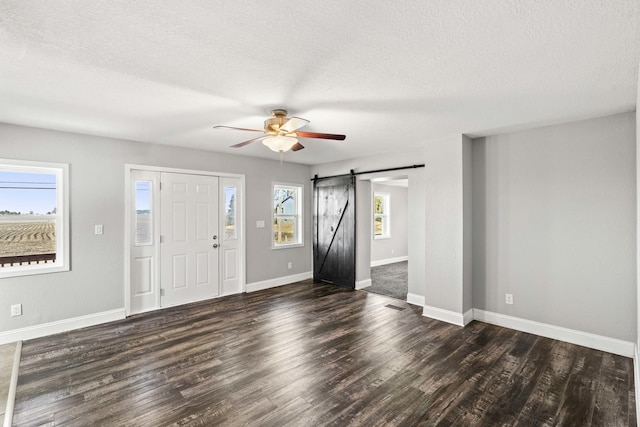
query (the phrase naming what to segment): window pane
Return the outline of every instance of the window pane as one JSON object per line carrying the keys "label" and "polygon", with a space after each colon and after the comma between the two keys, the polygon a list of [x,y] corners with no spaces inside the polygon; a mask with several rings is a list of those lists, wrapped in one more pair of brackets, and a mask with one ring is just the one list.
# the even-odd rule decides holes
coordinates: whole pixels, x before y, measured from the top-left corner
{"label": "window pane", "polygon": [[135,246],[146,246],[153,245],[153,233],[152,200],[152,181],[135,181],[135,203],[136,207],[135,224]]}
{"label": "window pane", "polygon": [[274,192],[274,213],[277,214],[293,215],[297,213],[296,210],[297,205],[296,198],[296,190],[292,189],[276,188]]}
{"label": "window pane", "polygon": [[[57,182],[56,175],[51,173],[23,172],[7,170],[0,170],[0,258],[0,267],[8,267],[14,263],[19,266],[23,262],[40,263],[47,263],[54,262],[56,257]],[[13,257],[29,257],[19,260],[9,259]]]}
{"label": "window pane", "polygon": [[384,197],[382,196],[375,196],[374,199],[374,213],[377,214],[383,214],[384,212]]}
{"label": "window pane", "polygon": [[295,217],[278,217],[274,219],[274,242],[277,244],[296,243],[297,241],[295,221]]}
{"label": "window pane", "polygon": [[375,217],[374,221],[374,233],[376,236],[383,235],[384,228],[383,225],[383,218],[381,217]]}
{"label": "window pane", "polygon": [[236,187],[225,187],[225,227],[224,240],[231,240],[237,238],[236,231]]}

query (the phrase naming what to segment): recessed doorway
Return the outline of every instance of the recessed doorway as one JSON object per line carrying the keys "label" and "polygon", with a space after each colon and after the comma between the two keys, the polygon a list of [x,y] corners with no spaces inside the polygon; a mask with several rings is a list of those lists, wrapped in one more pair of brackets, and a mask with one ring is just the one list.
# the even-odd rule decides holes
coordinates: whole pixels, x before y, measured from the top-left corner
{"label": "recessed doorway", "polygon": [[380,177],[371,179],[371,218],[372,228],[370,233],[371,247],[370,268],[371,285],[362,289],[366,291],[388,296],[406,301],[408,292],[408,242],[409,238],[408,219],[408,192],[409,180],[405,177]]}

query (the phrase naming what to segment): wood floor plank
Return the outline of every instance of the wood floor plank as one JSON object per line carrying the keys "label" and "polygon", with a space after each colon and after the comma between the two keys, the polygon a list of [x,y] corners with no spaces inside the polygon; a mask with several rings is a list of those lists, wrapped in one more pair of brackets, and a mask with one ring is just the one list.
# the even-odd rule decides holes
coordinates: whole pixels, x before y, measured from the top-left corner
{"label": "wood floor plank", "polygon": [[13,425],[114,426],[204,426],[215,425],[296,426],[351,425],[374,426],[401,425],[477,426],[510,425],[552,425],[615,426],[636,425],[633,365],[631,359],[477,322],[463,328],[423,317],[421,308],[383,296],[305,281],[249,294],[236,295],[134,316],[129,319],[24,342]]}

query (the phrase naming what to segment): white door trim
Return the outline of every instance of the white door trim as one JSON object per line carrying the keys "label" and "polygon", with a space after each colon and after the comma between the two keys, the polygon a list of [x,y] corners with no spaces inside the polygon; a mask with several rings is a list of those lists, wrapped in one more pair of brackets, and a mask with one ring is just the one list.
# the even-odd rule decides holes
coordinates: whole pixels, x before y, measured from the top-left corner
{"label": "white door trim", "polygon": [[[241,240],[241,286],[242,292],[246,292],[246,255],[245,200],[245,174],[238,174],[210,171],[196,170],[135,164],[124,164],[124,185],[125,208],[123,213],[124,217],[124,285],[125,307],[125,316],[131,316],[131,303],[130,296],[131,288],[130,271],[131,267],[130,258],[131,253],[130,246],[132,237],[130,232],[131,228],[131,215],[128,214],[132,208],[130,195],[131,189],[130,176],[132,170],[137,170],[157,172],[180,173],[194,175],[198,175],[239,178],[240,182],[242,202],[241,205],[241,216],[240,225],[243,229]],[[157,292],[157,302],[156,309],[160,309],[160,292]],[[156,254],[158,261],[160,258],[160,245],[158,245]],[[160,267],[158,262],[157,273],[159,278]]]}

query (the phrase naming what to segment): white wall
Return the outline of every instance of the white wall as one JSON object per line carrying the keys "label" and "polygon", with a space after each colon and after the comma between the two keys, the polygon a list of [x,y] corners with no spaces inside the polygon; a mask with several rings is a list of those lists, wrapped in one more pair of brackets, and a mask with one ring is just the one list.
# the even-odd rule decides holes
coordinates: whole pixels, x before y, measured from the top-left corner
{"label": "white wall", "polygon": [[[424,202],[425,168],[417,168],[398,171],[399,176],[408,177],[409,181],[408,204],[408,224],[415,224],[408,246],[409,261],[408,281],[409,293],[422,297],[424,296],[425,277],[424,276],[425,243],[424,226],[425,206]],[[348,173],[353,168],[356,172],[387,168],[400,167],[424,163],[424,149],[417,148],[413,151],[404,151],[400,153],[392,153],[382,156],[370,156],[338,162],[329,163],[312,166],[311,171],[311,176],[317,174],[321,177],[325,176]],[[365,211],[361,209],[356,213],[358,222],[370,216],[370,209]],[[380,174],[369,174],[360,176],[361,179],[370,179],[390,176],[388,172]],[[366,257],[370,256],[368,251]]]}
{"label": "white wall", "polygon": [[[10,125],[0,124],[0,158],[5,158],[66,163],[70,164],[71,244],[71,272],[0,279],[0,332],[96,313],[124,308],[124,163],[246,174],[246,246],[247,283],[256,282],[311,271],[311,201],[310,168],[306,166],[254,158],[151,144],[140,143]],[[303,184],[305,193],[305,247],[272,250],[270,221],[272,204],[271,181]],[[22,303],[24,316],[9,317],[9,304]],[[104,224],[104,236],[93,235],[94,224]],[[256,220],[264,220],[268,227],[256,229]],[[286,269],[288,261],[293,262],[293,270]]]}
{"label": "white wall", "polygon": [[[390,195],[390,238],[378,239],[373,239],[373,231],[370,226],[368,235],[371,242],[371,255],[370,259],[371,263],[395,258],[408,256],[408,188],[404,187],[372,183],[371,195],[376,192],[385,193]],[[369,205],[370,216],[372,219],[372,204]]]}
{"label": "white wall", "polygon": [[[481,138],[473,141],[473,304],[475,308],[627,341],[636,341],[636,177],[635,118],[633,112],[606,117]],[[505,305],[506,292],[514,294],[514,305]]]}

